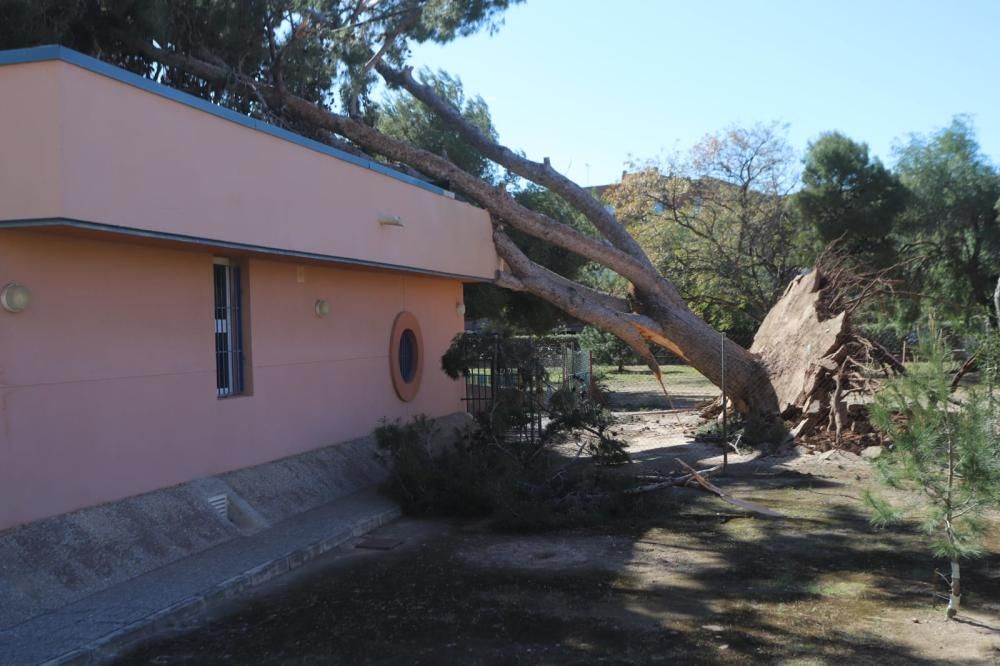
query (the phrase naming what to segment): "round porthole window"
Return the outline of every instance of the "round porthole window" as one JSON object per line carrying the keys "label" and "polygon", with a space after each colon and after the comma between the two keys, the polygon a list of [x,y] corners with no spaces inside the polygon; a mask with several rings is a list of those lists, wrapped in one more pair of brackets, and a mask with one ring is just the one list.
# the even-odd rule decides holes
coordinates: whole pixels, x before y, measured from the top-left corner
{"label": "round porthole window", "polygon": [[406,310],[396,316],[392,329],[389,356],[391,377],[396,394],[402,401],[410,401],[416,396],[421,379],[423,360],[422,338],[419,325],[415,317]]}

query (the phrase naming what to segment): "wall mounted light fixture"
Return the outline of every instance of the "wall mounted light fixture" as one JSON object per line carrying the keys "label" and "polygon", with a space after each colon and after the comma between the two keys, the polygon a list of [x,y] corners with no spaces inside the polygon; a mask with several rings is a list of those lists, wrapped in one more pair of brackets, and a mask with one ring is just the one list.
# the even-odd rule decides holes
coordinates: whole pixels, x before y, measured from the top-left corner
{"label": "wall mounted light fixture", "polygon": [[466,305],[462,302],[458,302],[456,305],[456,311],[458,315],[464,317],[466,310]]}
{"label": "wall mounted light fixture", "polygon": [[381,226],[389,226],[402,227],[404,226],[399,215],[379,215],[378,221]]}
{"label": "wall mounted light fixture", "polygon": [[326,300],[320,299],[316,301],[314,307],[316,316],[321,319],[327,317],[330,313],[331,309],[329,304]]}
{"label": "wall mounted light fixture", "polygon": [[0,307],[9,312],[16,313],[21,312],[26,309],[30,304],[31,297],[28,289],[22,285],[15,283],[7,283],[0,291]]}

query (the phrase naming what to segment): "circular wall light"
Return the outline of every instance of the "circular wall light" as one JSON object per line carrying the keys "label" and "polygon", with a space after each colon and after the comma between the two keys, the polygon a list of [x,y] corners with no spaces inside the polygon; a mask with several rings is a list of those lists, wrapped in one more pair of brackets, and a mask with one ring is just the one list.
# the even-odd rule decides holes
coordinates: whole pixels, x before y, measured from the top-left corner
{"label": "circular wall light", "polygon": [[31,299],[29,290],[22,285],[15,283],[9,283],[0,290],[0,305],[5,310],[9,312],[16,313],[21,312],[26,309],[30,304]]}
{"label": "circular wall light", "polygon": [[404,401],[412,401],[416,396],[421,382],[424,353],[420,326],[413,314],[403,310],[396,316],[391,330],[389,356],[390,372],[394,389],[398,397]]}
{"label": "circular wall light", "polygon": [[316,301],[314,307],[316,316],[321,319],[327,317],[330,313],[331,309],[329,304],[326,300],[320,299]]}

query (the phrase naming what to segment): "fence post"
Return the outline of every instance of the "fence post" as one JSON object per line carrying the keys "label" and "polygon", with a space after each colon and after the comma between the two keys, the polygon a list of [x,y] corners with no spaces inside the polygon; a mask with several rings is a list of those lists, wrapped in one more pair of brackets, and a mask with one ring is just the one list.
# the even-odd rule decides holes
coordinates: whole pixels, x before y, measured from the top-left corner
{"label": "fence post", "polygon": [[588,350],[588,374],[587,389],[589,397],[596,399],[594,388],[593,363],[593,355],[592,350]]}
{"label": "fence post", "polygon": [[726,473],[728,462],[728,435],[727,412],[726,375],[725,345],[726,339],[725,333],[720,333],[721,357],[721,373],[722,415],[722,433],[723,455],[723,465],[722,474]]}
{"label": "fence post", "polygon": [[563,343],[562,354],[563,374],[561,383],[562,389],[572,385],[574,372],[573,361],[573,356],[568,343]]}
{"label": "fence post", "polygon": [[491,355],[490,364],[490,405],[495,404],[496,396],[496,385],[498,381],[498,367],[499,343],[496,339],[492,340],[493,352]]}

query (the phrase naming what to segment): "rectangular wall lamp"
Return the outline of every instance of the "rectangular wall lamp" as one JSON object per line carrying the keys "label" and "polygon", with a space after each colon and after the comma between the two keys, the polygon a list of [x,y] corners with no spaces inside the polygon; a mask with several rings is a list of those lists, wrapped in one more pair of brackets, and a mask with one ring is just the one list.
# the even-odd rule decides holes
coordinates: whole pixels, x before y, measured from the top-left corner
{"label": "rectangular wall lamp", "polygon": [[404,226],[399,215],[379,215],[378,221],[381,226],[389,226],[402,227]]}

